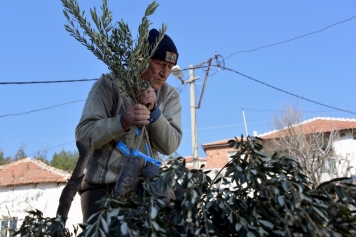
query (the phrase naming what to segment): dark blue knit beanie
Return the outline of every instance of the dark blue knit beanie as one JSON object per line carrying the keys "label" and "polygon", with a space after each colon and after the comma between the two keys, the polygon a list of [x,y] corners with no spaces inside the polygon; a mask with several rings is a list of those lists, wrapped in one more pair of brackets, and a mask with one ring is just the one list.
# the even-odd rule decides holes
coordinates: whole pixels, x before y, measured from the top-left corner
{"label": "dark blue knit beanie", "polygon": [[[159,44],[157,49],[153,56],[153,58],[159,59],[173,64],[175,65],[177,64],[178,56],[178,52],[176,47],[173,41],[169,36],[165,34],[163,38]],[[148,40],[152,47],[153,47],[156,42],[156,40],[159,36],[159,31],[155,29],[150,29],[149,34]]]}

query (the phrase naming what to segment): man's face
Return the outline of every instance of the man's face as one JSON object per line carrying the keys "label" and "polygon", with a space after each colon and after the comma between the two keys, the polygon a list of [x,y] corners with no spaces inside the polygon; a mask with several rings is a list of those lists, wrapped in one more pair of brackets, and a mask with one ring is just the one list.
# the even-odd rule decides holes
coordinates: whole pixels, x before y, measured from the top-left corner
{"label": "man's face", "polygon": [[147,81],[151,79],[152,81],[151,87],[156,90],[160,88],[164,83],[167,79],[171,72],[172,68],[174,65],[171,63],[166,62],[158,59],[152,58],[149,62],[148,67],[144,73],[142,74],[142,78],[143,78]]}

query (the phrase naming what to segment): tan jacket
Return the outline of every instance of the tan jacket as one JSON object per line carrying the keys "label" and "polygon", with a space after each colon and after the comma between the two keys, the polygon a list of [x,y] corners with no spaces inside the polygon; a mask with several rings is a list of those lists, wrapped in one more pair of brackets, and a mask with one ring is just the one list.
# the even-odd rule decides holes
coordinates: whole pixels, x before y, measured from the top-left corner
{"label": "tan jacket", "polygon": [[[120,171],[125,157],[116,147],[119,141],[130,143],[130,139],[134,138],[135,127],[132,127],[129,132],[125,132],[122,127],[120,120],[120,116],[124,112],[126,107],[135,103],[123,93],[119,93],[118,88],[113,85],[111,81],[102,77],[93,86],[86,101],[79,123],[76,128],[75,132],[76,140],[79,140],[87,144],[91,136],[93,143],[95,149],[86,167],[86,175],[85,182],[92,183],[111,183],[115,182]],[[160,109],[161,113],[156,121],[146,126],[150,136],[150,142],[155,158],[157,158],[157,151],[163,154],[168,155],[176,151],[181,141],[182,136],[181,123],[181,107],[179,93],[172,87],[165,82],[157,92],[157,107]],[[139,149],[142,153],[146,151],[145,144],[148,141],[142,141]]]}

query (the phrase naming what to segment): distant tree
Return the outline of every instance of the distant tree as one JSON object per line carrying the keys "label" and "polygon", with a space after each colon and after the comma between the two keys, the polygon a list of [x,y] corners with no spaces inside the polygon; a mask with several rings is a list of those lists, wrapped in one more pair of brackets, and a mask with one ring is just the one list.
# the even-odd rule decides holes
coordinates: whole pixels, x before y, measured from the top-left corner
{"label": "distant tree", "polygon": [[72,172],[77,162],[79,155],[78,151],[70,152],[72,151],[65,151],[63,148],[61,152],[57,154],[57,153],[54,154],[52,159],[50,165],[56,168],[64,170],[70,172]]}
{"label": "distant tree", "polygon": [[0,150],[0,165],[2,165],[7,164],[11,162],[11,157],[4,157],[4,155],[3,150]]}
{"label": "distant tree", "polygon": [[25,152],[25,144],[22,143],[21,147],[19,148],[15,155],[14,160],[14,161],[18,161],[18,160],[26,158],[27,156]]}
{"label": "distant tree", "polygon": [[34,157],[34,159],[38,160],[48,165],[50,165],[49,161],[44,157]]}
{"label": "distant tree", "polygon": [[[9,157],[7,158],[11,161],[17,161],[21,159],[27,158],[28,157],[26,153],[25,152],[25,144],[22,144],[20,148],[18,150],[12,160],[11,157]],[[33,156],[33,158],[39,160],[48,165],[49,165],[49,163],[47,159],[47,150],[41,150],[43,151],[38,151],[36,155]]]}
{"label": "distant tree", "polygon": [[34,158],[41,161],[46,164],[48,165],[50,164],[47,159],[47,150],[41,150],[43,151],[38,151],[36,155],[32,158]]}
{"label": "distant tree", "polygon": [[[277,152],[283,155],[289,155],[298,160],[307,176],[311,179],[312,183],[317,186],[322,182],[322,177],[326,174],[331,178],[347,176],[347,172],[337,172],[340,165],[347,165],[344,161],[340,159],[334,154],[333,147],[334,142],[339,136],[338,131],[332,130],[333,131],[324,132],[316,131],[309,134],[302,133],[301,124],[303,120],[303,112],[298,107],[298,105],[287,105],[282,108],[282,112],[274,116],[273,120],[275,129],[279,131],[279,134],[277,138],[270,139],[264,143],[265,150],[270,151],[269,153]],[[347,167],[343,170],[347,171]]]}

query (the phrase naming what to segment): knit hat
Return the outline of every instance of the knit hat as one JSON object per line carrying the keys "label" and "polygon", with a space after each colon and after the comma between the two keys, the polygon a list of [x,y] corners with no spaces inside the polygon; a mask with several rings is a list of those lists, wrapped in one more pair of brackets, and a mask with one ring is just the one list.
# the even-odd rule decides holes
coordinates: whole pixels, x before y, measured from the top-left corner
{"label": "knit hat", "polygon": [[[165,34],[158,46],[157,49],[152,57],[153,58],[159,59],[163,61],[171,63],[175,65],[177,64],[178,56],[178,52],[176,47],[173,41],[169,36]],[[156,40],[159,36],[159,31],[155,29],[150,29],[149,34],[148,40],[151,45],[152,48],[156,42]]]}

